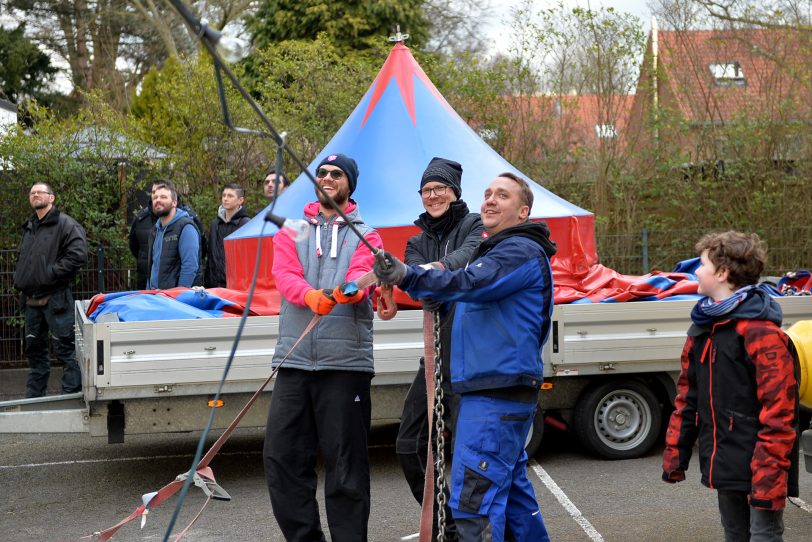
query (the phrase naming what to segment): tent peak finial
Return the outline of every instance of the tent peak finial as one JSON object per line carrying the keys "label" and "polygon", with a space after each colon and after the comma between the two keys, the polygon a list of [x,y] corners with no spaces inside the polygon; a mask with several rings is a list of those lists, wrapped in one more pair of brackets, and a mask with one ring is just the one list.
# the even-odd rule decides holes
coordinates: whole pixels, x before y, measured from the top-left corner
{"label": "tent peak finial", "polygon": [[402,43],[411,36],[408,34],[402,34],[400,31],[400,26],[398,23],[396,26],[396,33],[388,38],[390,42]]}

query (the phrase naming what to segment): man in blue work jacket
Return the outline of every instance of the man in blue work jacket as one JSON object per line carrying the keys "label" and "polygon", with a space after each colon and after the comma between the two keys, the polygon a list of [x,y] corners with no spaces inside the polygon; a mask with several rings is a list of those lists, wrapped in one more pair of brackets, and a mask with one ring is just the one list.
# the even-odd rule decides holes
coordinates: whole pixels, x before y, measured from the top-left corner
{"label": "man in blue work jacket", "polygon": [[482,223],[490,236],[479,245],[465,269],[443,270],[430,266],[407,266],[388,253],[388,268],[376,263],[375,273],[382,282],[397,285],[416,298],[428,297],[445,302],[457,301],[452,327],[451,352],[452,391],[461,394],[452,465],[450,506],[461,542],[514,540],[539,542],[549,540],[533,488],[526,475],[527,456],[524,445],[534,417],[543,370],[541,350],[549,335],[553,305],[553,284],[549,259],[556,251],[556,246],[550,239],[547,224],[528,222],[534,196],[526,181],[511,173],[502,173],[486,189],[481,210]]}

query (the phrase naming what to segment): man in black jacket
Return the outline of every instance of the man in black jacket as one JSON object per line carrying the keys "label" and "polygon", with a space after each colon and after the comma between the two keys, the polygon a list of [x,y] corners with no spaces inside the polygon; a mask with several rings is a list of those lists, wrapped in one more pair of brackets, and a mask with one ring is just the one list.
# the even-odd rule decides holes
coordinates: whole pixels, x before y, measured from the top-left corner
{"label": "man in black jacket", "polygon": [[[423,231],[408,240],[405,252],[405,262],[410,265],[438,264],[447,269],[457,269],[465,267],[470,257],[483,238],[484,229],[479,214],[470,213],[466,203],[460,199],[462,168],[458,162],[436,157],[431,160],[421,178],[419,193],[425,210],[414,223]],[[422,504],[428,441],[427,394],[422,357],[420,367],[405,400],[396,445],[396,452],[409,486],[416,500]],[[451,429],[456,416],[457,404],[456,396],[451,393],[449,372],[451,323],[453,319],[453,306],[448,306],[441,310],[440,304],[430,299],[422,299],[424,310],[441,311],[441,354],[445,378],[444,395],[446,427]],[[446,540],[453,542],[456,538],[451,512],[446,510]],[[433,539],[438,531],[435,525]],[[435,503],[435,519],[437,514]]]}
{"label": "man in black jacket", "polygon": [[80,269],[87,261],[87,247],[85,231],[74,219],[58,210],[54,205],[55,196],[52,188],[43,182],[32,185],[29,194],[29,202],[35,212],[23,227],[23,237],[17,253],[17,261],[14,276],[14,287],[21,291],[25,307],[25,344],[30,370],[27,381],[26,398],[46,396],[50,369],[48,337],[49,330],[54,339],[57,360],[64,364],[62,383],[62,393],[72,393],[81,391],[81,371],[75,359],[74,346],[75,340],[73,302],[70,285]]}
{"label": "man in black jacket", "polygon": [[241,185],[231,182],[224,187],[221,199],[222,204],[219,209],[217,217],[212,221],[209,232],[208,249],[208,259],[206,271],[205,287],[210,288],[219,287],[226,288],[226,275],[224,241],[226,237],[250,221],[250,218],[244,209],[245,192]]}
{"label": "man in black jacket", "polygon": [[[151,233],[154,228],[157,218],[152,208],[151,195],[156,185],[163,184],[173,184],[166,180],[158,179],[150,182],[147,188],[148,204],[137,213],[131,225],[128,238],[130,250],[136,260],[136,289],[141,290],[146,289],[147,281],[149,275],[148,264],[149,242]],[[179,194],[177,208],[183,210],[191,217],[201,236],[201,260],[205,255],[206,242],[202,223],[192,207],[182,202]]]}

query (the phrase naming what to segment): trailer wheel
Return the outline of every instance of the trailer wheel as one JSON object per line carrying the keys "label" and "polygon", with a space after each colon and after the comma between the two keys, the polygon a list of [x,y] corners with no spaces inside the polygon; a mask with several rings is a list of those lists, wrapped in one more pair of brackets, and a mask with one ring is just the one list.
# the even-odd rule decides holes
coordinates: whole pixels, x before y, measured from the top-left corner
{"label": "trailer wheel", "polygon": [[631,380],[621,381],[607,382],[587,389],[577,402],[574,415],[574,429],[580,441],[590,452],[608,459],[626,459],[639,457],[646,453],[654,444],[660,432],[662,415],[659,403],[654,393],[641,382]]}
{"label": "trailer wheel", "polygon": [[526,452],[529,458],[532,458],[539,451],[544,435],[544,430],[545,426],[544,421],[544,413],[539,406],[537,407],[533,422],[526,438],[525,447]]}

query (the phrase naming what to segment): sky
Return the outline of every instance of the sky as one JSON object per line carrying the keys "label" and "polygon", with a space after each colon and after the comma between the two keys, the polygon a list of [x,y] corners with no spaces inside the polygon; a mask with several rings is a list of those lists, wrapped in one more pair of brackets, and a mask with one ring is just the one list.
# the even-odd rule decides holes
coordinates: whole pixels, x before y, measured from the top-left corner
{"label": "sky", "polygon": [[[509,29],[508,22],[512,8],[522,4],[522,0],[490,0],[493,16],[486,30],[493,52],[507,52],[509,45],[508,37]],[[579,6],[585,8],[589,6],[594,10],[604,7],[611,7],[620,12],[629,13],[639,18],[644,26],[646,34],[650,27],[651,12],[647,5],[648,0],[594,0],[589,2],[585,0],[563,0],[565,5],[574,7]],[[534,0],[534,4],[539,10],[556,6],[560,0]]]}

